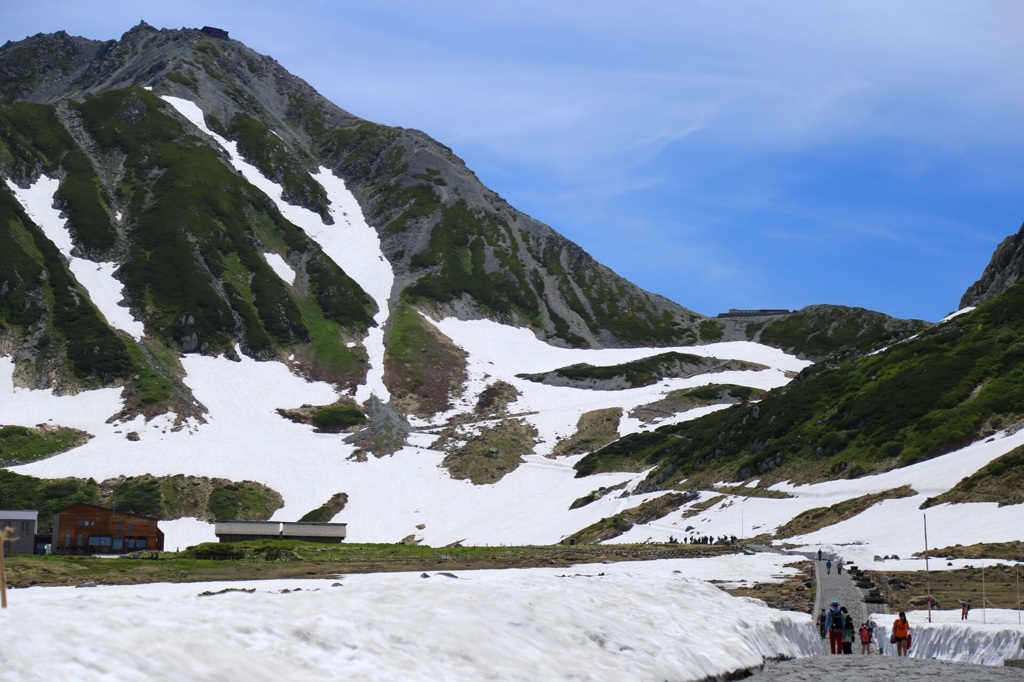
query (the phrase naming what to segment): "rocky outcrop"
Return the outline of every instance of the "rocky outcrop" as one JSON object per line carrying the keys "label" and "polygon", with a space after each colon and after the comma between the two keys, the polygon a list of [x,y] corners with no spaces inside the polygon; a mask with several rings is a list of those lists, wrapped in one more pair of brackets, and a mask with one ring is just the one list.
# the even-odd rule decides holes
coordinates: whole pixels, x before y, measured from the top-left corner
{"label": "rocky outcrop", "polygon": [[967,289],[960,302],[960,309],[976,306],[993,298],[1016,283],[1024,273],[1024,224],[1019,231],[1003,240],[997,248],[990,262],[979,279]]}

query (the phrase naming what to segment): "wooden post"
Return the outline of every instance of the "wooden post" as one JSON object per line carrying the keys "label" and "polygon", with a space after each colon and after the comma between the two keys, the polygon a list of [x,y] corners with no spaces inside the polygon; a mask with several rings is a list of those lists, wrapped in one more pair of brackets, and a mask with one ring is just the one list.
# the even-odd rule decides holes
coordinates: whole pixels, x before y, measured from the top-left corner
{"label": "wooden post", "polygon": [[6,527],[0,530],[0,608],[7,608],[6,589],[6,580],[4,560],[3,543],[7,541],[15,538],[10,528]]}

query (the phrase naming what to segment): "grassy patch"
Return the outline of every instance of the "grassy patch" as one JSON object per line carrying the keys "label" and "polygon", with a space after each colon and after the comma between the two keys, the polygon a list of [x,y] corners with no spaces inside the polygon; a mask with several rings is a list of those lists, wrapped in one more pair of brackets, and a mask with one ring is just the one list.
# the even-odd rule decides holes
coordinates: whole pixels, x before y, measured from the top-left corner
{"label": "grassy patch", "polygon": [[734,360],[725,361],[688,354],[669,352],[618,365],[606,366],[596,366],[583,363],[565,367],[541,374],[524,374],[519,377],[545,383],[593,388],[609,388],[626,389],[652,385],[666,378],[687,378],[701,374],[713,372],[755,370],[764,369],[764,365]]}
{"label": "grassy patch", "polygon": [[566,456],[590,452],[604,446],[618,438],[618,428],[623,413],[622,408],[609,408],[585,413],[578,420],[576,432],[567,439],[559,441],[553,449],[550,457]]}
{"label": "grassy patch", "polygon": [[636,407],[630,411],[629,415],[647,423],[658,421],[695,408],[718,404],[728,405],[747,402],[760,399],[766,394],[766,390],[730,384],[709,384],[695,388],[672,391],[660,400]]}
{"label": "grassy patch", "polygon": [[339,433],[348,430],[352,427],[365,424],[367,420],[366,417],[360,409],[352,405],[337,405],[324,407],[315,411],[311,418],[311,422],[316,428],[318,432],[327,433]]}
{"label": "grassy patch", "polygon": [[574,509],[585,506],[619,490],[623,490],[626,486],[628,482],[624,482],[614,486],[605,487],[603,486],[585,496],[577,499],[571,504],[569,508]]}
{"label": "grassy patch", "polygon": [[496,482],[522,464],[522,456],[533,452],[537,436],[536,429],[522,420],[510,419],[502,419],[498,424],[481,428],[478,433],[461,446],[449,452],[441,463],[449,472],[452,477],[458,479],[468,479],[477,485]]}
{"label": "grassy patch", "polygon": [[215,519],[246,520],[266,520],[283,505],[283,500],[279,494],[263,485],[247,481],[214,486],[210,494],[209,509]]}
{"label": "grassy patch", "polygon": [[70,450],[88,441],[92,435],[76,429],[63,427],[41,426],[32,428],[14,425],[0,426],[0,462],[6,462],[5,466],[36,461]]}
{"label": "grassy patch", "polygon": [[712,319],[705,319],[700,322],[699,329],[699,333],[703,342],[712,342],[719,341],[724,335],[724,328],[722,324]]}
{"label": "grassy patch", "polygon": [[466,379],[465,353],[437,331],[406,301],[400,301],[392,312],[385,331],[384,381],[393,398],[395,404],[403,413],[428,416],[447,409],[451,403],[451,398],[461,387]]}
{"label": "grassy patch", "polygon": [[317,406],[305,405],[299,408],[292,409],[278,408],[277,412],[282,416],[296,423],[313,425],[320,433],[336,433],[351,432],[355,427],[365,424],[367,420],[366,416],[353,400],[347,396],[341,398],[334,404],[326,406]]}
{"label": "grassy patch", "polygon": [[1024,563],[1024,540],[999,543],[982,543],[971,545],[957,545],[934,549],[930,551],[930,556],[934,558],[939,557],[969,559],[980,559],[985,558],[1006,560],[1018,563]]}
{"label": "grassy patch", "polygon": [[335,493],[326,503],[302,516],[299,520],[301,522],[329,522],[340,512],[344,509],[348,501],[348,495],[345,493]]}

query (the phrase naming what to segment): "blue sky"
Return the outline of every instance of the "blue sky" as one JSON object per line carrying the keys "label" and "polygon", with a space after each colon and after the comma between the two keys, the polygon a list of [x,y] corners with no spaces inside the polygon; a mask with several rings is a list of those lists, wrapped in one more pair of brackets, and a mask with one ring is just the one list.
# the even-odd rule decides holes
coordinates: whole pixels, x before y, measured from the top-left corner
{"label": "blue sky", "polygon": [[95,39],[115,39],[142,19],[159,28],[218,26],[259,52],[270,55],[344,109],[375,122],[423,130],[455,151],[480,178],[517,208],[547,223],[629,280],[704,314],[749,307],[798,308],[819,302],[863,307],[900,317],[936,320],[956,308],[965,289],[979,277],[998,243],[1024,223],[1024,4],[1015,0],[754,1],[606,0],[402,1],[99,2],[43,0],[8,4],[1,11],[0,42],[58,30]]}

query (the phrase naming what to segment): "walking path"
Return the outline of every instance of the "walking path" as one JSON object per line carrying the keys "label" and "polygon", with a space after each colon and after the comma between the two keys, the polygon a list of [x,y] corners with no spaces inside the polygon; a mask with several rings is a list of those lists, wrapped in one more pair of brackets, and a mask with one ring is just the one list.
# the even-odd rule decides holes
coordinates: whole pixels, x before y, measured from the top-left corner
{"label": "walking path", "polygon": [[[840,575],[838,570],[836,557],[823,554],[821,562],[816,560],[816,555],[807,554],[810,558],[815,559],[816,581],[817,587],[814,615],[815,619],[822,608],[828,609],[831,601],[835,600],[839,601],[841,606],[845,606],[854,619],[855,629],[859,629],[860,625],[867,621],[869,613],[868,605],[864,601],[864,592],[856,586],[848,571],[845,567]],[[826,559],[832,560],[831,572],[826,570]],[[885,605],[875,605],[871,610],[885,609]]]}
{"label": "walking path", "polygon": [[789,682],[819,682],[830,679],[855,680],[898,680],[902,682],[992,682],[1024,680],[1024,670],[932,660],[914,659],[903,657],[853,654],[846,656],[824,655],[771,663],[748,679],[754,682],[772,681]]}
{"label": "walking path", "polygon": [[[933,660],[914,659],[889,655],[879,656],[877,644],[872,645],[872,655],[860,655],[860,643],[858,638],[853,645],[854,655],[831,655],[827,640],[823,640],[823,655],[768,663],[762,671],[754,673],[749,679],[753,681],[816,682],[829,678],[859,680],[898,680],[902,682],[980,682],[1011,680],[1021,682],[1024,678],[1024,669],[1006,668]],[[863,591],[857,587],[845,567],[841,575],[836,571],[836,558],[824,554],[819,562],[816,553],[806,553],[815,562],[817,588],[812,619],[835,599],[845,606],[854,618],[857,630],[871,612],[887,610],[886,604],[865,604]],[[826,571],[826,559],[832,559],[831,572]]]}

